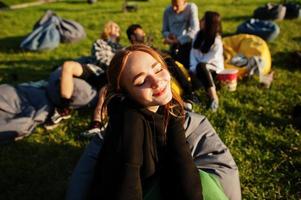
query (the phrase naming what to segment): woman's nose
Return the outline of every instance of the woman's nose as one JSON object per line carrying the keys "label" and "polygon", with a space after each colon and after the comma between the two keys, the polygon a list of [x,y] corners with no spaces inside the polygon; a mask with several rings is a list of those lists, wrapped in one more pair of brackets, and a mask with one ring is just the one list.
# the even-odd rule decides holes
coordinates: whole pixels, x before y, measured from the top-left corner
{"label": "woman's nose", "polygon": [[154,89],[158,88],[160,83],[160,79],[154,76],[151,76],[151,88]]}

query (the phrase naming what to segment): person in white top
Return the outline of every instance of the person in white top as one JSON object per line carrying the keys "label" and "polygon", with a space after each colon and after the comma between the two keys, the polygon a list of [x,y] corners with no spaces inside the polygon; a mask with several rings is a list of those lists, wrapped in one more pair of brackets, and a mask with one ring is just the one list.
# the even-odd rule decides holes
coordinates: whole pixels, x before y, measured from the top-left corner
{"label": "person in white top", "polygon": [[210,100],[210,108],[214,111],[216,111],[218,107],[218,102],[219,102],[214,81],[216,74],[224,69],[223,46],[221,35],[222,29],[221,22],[221,18],[218,12],[207,11],[201,21],[201,30],[199,31],[194,39],[191,51],[190,52],[190,67],[189,69],[192,77],[199,79],[202,83],[208,93]]}

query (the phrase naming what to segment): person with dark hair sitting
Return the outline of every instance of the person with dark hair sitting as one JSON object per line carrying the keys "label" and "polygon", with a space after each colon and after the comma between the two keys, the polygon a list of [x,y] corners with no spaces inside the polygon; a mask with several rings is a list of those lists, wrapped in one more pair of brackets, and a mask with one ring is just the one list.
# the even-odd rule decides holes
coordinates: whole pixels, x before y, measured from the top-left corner
{"label": "person with dark hair sitting", "polygon": [[190,54],[190,69],[191,75],[201,81],[207,92],[210,99],[210,108],[214,111],[218,110],[219,101],[214,81],[214,78],[216,74],[224,69],[223,46],[221,35],[222,30],[221,21],[221,17],[217,12],[207,11],[201,21],[201,30],[197,34],[193,42],[193,45]]}

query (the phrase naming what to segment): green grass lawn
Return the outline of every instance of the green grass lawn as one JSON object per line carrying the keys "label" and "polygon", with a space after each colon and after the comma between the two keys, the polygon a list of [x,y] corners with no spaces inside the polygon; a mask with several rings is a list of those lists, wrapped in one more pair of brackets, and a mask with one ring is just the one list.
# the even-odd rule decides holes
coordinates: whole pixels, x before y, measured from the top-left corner
{"label": "green grass lawn", "polygon": [[[256,78],[239,82],[236,92],[230,93],[223,89],[219,90],[220,102],[220,109],[215,114],[205,109],[206,102],[204,92],[198,91],[202,100],[202,105],[197,106],[197,111],[207,116],[225,143],[230,149],[239,167],[243,199],[301,199],[301,140],[300,131],[293,127],[291,114],[292,108],[297,104],[301,104],[301,68],[289,65],[290,53],[297,50],[301,51],[301,19],[297,20],[286,20],[277,22],[282,32],[275,41],[268,43],[272,54],[275,78],[270,89],[260,87]],[[107,20],[114,20],[121,26],[122,34],[121,41],[122,45],[129,45],[125,32],[128,25],[135,23],[140,23],[146,31],[154,37],[154,45],[161,48],[168,48],[163,46],[160,32],[163,9],[169,4],[170,0],[150,0],[146,2],[138,2],[139,10],[133,13],[125,13],[121,12],[123,1],[119,0],[105,1],[98,0],[95,4],[90,5],[83,1],[71,1],[52,3],[27,8],[23,9],[0,11],[0,83],[16,84],[22,82],[47,78],[53,66],[59,65],[65,60],[76,58],[80,56],[89,55],[91,44],[98,38],[104,24]],[[77,139],[78,134],[86,128],[90,121],[92,110],[80,110],[74,112],[74,117],[63,123],[55,130],[47,132],[41,127],[37,127],[32,135],[20,141],[0,146],[0,199],[29,199],[63,199],[70,175],[79,157],[88,141],[81,141]],[[34,24],[43,14],[48,9],[55,11],[59,16],[77,21],[83,25],[87,33],[87,38],[76,44],[61,44],[56,50],[36,53],[19,50],[19,45],[23,37],[31,31]],[[219,12],[223,18],[223,29],[225,34],[235,33],[237,25],[251,16],[255,8],[268,2],[267,0],[221,0],[199,1],[193,0],[199,6],[199,18],[207,10],[213,10]]]}

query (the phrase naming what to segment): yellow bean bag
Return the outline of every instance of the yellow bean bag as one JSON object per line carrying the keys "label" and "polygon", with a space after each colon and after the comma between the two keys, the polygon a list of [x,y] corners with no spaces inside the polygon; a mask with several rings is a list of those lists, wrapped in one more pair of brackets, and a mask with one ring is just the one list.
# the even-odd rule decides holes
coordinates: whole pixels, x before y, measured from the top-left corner
{"label": "yellow bean bag", "polygon": [[264,62],[264,66],[262,70],[262,75],[267,75],[271,70],[271,55],[267,44],[264,40],[259,37],[254,35],[244,34],[240,34],[236,35],[223,38],[225,66],[225,68],[232,69],[234,68],[239,70],[238,75],[239,79],[246,75],[247,72],[246,67],[238,67],[231,64],[230,65],[231,58],[237,54],[241,54],[249,58],[253,56],[260,56],[261,58]]}
{"label": "yellow bean bag", "polygon": [[[171,85],[172,88],[177,94],[181,96],[183,94],[183,90],[178,82],[175,78],[172,78]],[[191,80],[188,70],[180,63],[176,61],[175,64],[176,62],[177,67],[181,70],[183,74],[186,78],[188,81],[192,81]]]}

